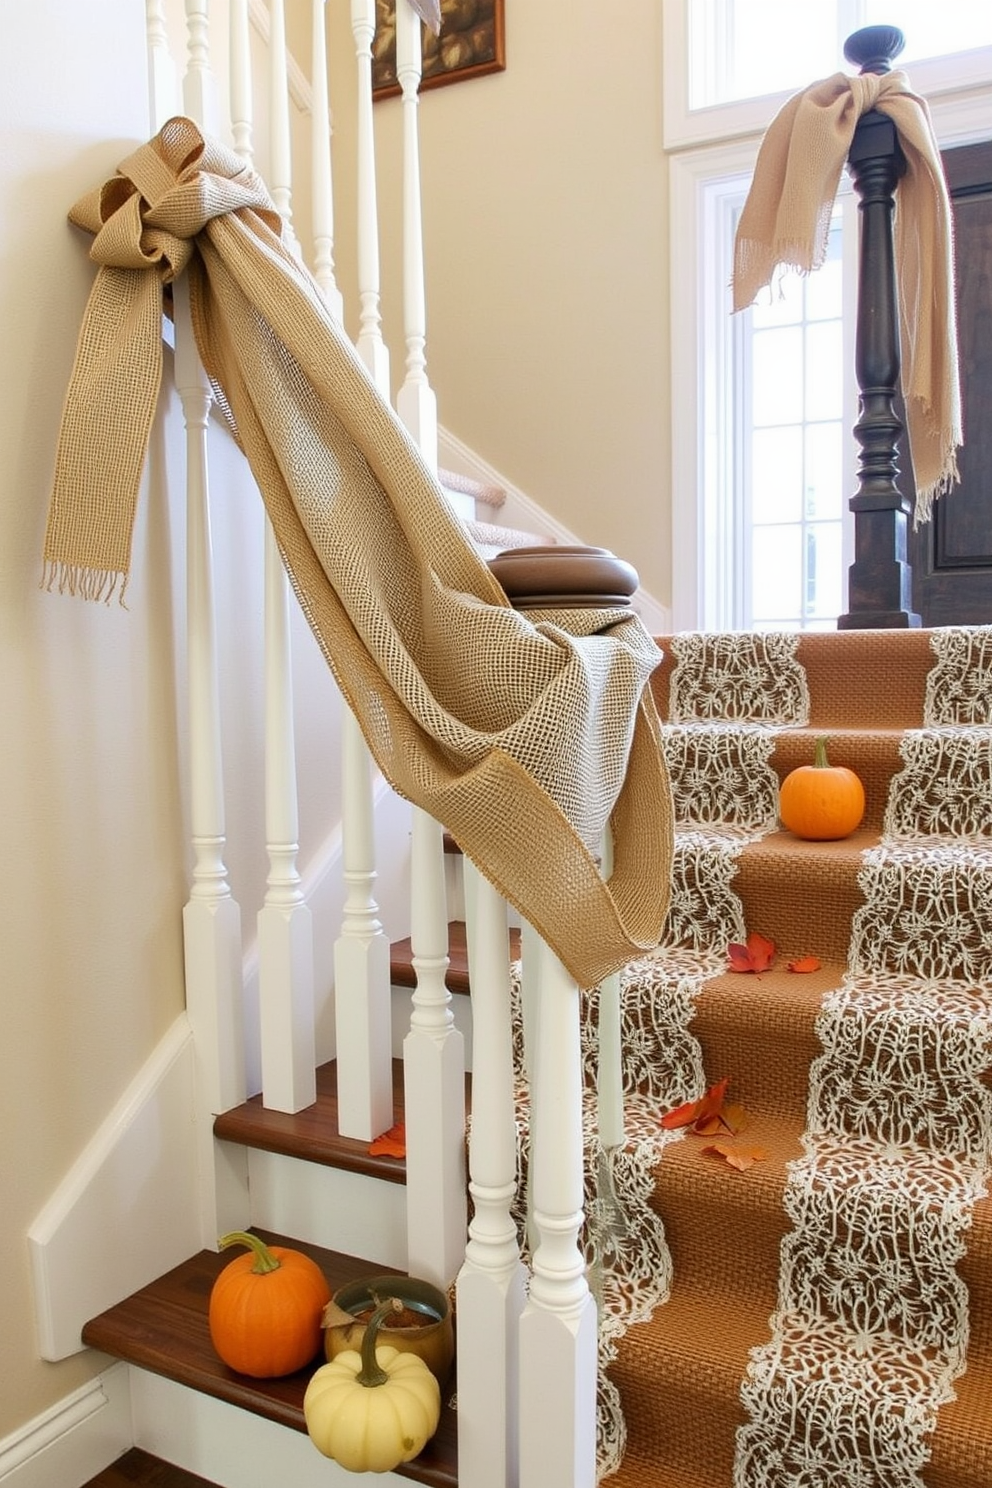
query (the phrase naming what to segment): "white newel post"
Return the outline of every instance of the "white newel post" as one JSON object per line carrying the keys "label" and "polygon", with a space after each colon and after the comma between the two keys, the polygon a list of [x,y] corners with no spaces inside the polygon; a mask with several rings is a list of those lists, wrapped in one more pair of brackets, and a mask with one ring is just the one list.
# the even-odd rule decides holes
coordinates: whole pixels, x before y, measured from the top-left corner
{"label": "white newel post", "polygon": [[311,163],[312,221],[314,253],[313,274],[333,317],[339,322],[343,321],[343,299],[336,282],[334,268],[334,223],[332,183],[331,124],[328,91],[325,9],[326,0],[312,0],[312,59]]}
{"label": "white newel post", "polygon": [[389,401],[390,389],[388,351],[381,335],[379,258],[376,193],[372,81],[372,46],[375,30],[375,0],[352,0],[351,15],[357,65],[357,154],[358,200],[357,242],[360,325],[356,346],[379,391]]}
{"label": "white newel post", "polygon": [[396,11],[397,76],[402,92],[403,126],[403,297],[406,356],[405,378],[397,396],[397,411],[415,439],[429,468],[436,473],[438,461],[437,400],[428,380],[426,365],[426,314],[418,120],[419,88],[422,73],[421,22],[407,0],[397,0]]}
{"label": "white newel post", "polygon": [[412,958],[417,980],[410,1029],[404,1041],[404,1099],[406,1118],[408,1235],[408,1270],[444,1288],[456,1277],[465,1253],[467,1213],[465,1154],[465,1064],[463,1036],[455,1027],[445,978],[448,965],[448,930],[441,826],[420,808],[412,812]]}
{"label": "white newel post", "polygon": [[[187,1010],[193,1032],[198,1079],[197,1102],[202,1161],[201,1212],[204,1242],[211,1245],[227,1224],[244,1222],[238,1210],[239,1196],[218,1188],[210,1118],[243,1101],[246,1093],[243,1019],[240,911],[231,894],[224,857],[226,839],[206,434],[212,396],[197,352],[190,317],[188,282],[183,276],[174,285],[175,337],[175,375],[186,427],[187,471],[187,632],[191,788],[190,792],[191,831],[194,860],[191,895],[183,913]],[[183,103],[188,114],[207,128],[214,122],[205,0],[186,0],[188,64],[183,87]]]}
{"label": "white newel post", "polygon": [[464,865],[473,1019],[472,1117],[469,1150],[469,1188],[474,1207],[464,1262],[457,1282],[457,1311],[459,1326],[458,1397],[458,1459],[460,1477],[474,1488],[511,1488],[517,1481],[518,1421],[518,1328],[525,1301],[525,1274],[511,1210],[518,1182],[507,912],[505,901],[466,858]]}
{"label": "white newel post", "polygon": [[[343,776],[342,849],[346,899],[340,936],[335,944],[335,1015],[340,1134],[367,1142],[393,1125],[389,948],[375,898],[374,818],[371,758],[354,715],[345,707],[342,722]],[[375,0],[352,0],[352,21],[358,77],[358,260],[362,317],[357,349],[383,398],[389,400],[389,358],[380,330],[378,236],[375,189],[371,75],[375,12]]]}
{"label": "white newel post", "polygon": [[578,988],[550,949],[541,941],[538,946],[540,995],[531,1070],[532,1083],[531,1140],[533,1227],[536,1241],[529,1294],[520,1325],[520,1488],[593,1488],[595,1477],[597,1354],[597,1311],[587,1283],[585,1261],[578,1242],[583,1218],[582,1078]]}
{"label": "white newel post", "polygon": [[[258,915],[260,1028],[263,1101],[267,1107],[292,1113],[312,1104],[316,1097],[313,946],[311,915],[303,897],[298,869],[298,816],[288,581],[271,525],[265,522],[265,779],[266,835],[269,864],[265,902]],[[284,9],[282,0],[271,0],[269,46],[269,111],[271,135],[271,188],[274,202],[287,224],[291,223],[292,175]],[[250,112],[244,104],[238,112]]]}

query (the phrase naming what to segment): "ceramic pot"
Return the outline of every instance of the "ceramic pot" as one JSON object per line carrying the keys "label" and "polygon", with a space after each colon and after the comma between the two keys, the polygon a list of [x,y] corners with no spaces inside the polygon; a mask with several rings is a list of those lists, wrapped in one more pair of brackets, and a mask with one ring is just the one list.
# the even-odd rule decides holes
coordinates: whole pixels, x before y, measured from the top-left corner
{"label": "ceramic pot", "polygon": [[387,1321],[379,1328],[378,1341],[402,1352],[412,1352],[422,1358],[443,1388],[454,1358],[454,1329],[450,1305],[444,1293],[425,1280],[397,1275],[380,1275],[346,1284],[336,1291],[324,1314],[326,1356],[329,1361],[346,1349],[360,1350],[365,1330],[365,1321],[354,1315],[372,1311],[378,1303],[395,1296],[404,1304],[403,1325],[393,1326]]}

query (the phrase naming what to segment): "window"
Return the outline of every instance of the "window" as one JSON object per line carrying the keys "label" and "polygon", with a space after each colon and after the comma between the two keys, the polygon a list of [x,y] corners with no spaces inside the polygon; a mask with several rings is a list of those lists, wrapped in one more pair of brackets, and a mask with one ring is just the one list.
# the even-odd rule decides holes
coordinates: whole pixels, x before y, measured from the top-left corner
{"label": "window", "polygon": [[[827,264],[806,280],[788,274],[767,301],[732,317],[729,292],[734,227],[750,181],[761,134],[787,95],[840,67],[842,38],[862,24],[892,21],[912,40],[914,25],[932,46],[933,22],[927,7],[910,0],[838,0],[809,8],[773,0],[665,0],[665,115],[671,189],[672,499],[673,626],[680,629],[832,628],[846,607],[846,577],[852,554],[848,498],[856,488],[854,344],[857,209],[848,186],[838,199]],[[992,112],[992,13],[965,0],[950,0],[940,11],[940,40],[963,50],[944,62],[906,63],[915,88],[928,97],[938,139],[945,146],[989,137]],[[783,87],[768,69],[774,64],[746,38],[760,37],[767,52],[795,57],[787,26],[819,35],[821,15],[829,17],[833,51],[783,92],[731,101],[745,87]]]}

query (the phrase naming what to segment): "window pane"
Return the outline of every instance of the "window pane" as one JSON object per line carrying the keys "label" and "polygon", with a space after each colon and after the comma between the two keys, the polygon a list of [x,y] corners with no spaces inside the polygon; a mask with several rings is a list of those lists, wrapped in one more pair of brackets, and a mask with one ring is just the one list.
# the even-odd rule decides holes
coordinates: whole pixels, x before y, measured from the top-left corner
{"label": "window pane", "polygon": [[800,422],[803,416],[803,333],[799,326],[758,332],[753,339],[753,423],[758,426]]}
{"label": "window pane", "polygon": [[755,621],[776,619],[796,625],[802,614],[802,530],[798,524],[769,527],[755,527],[752,536],[752,613]]}
{"label": "window pane", "polygon": [[751,517],[757,523],[800,521],[802,516],[803,476],[803,443],[801,426],[754,430],[752,448]]}
{"label": "window pane", "polygon": [[843,410],[843,360],[842,327],[839,321],[815,323],[807,327],[806,336],[806,383],[805,416],[808,420],[829,420],[841,418]]}
{"label": "window pane", "polygon": [[805,516],[809,519],[841,519],[844,503],[842,463],[843,449],[843,425],[839,422],[811,425],[806,427],[805,496]]}
{"label": "window pane", "polygon": [[835,523],[820,523],[810,526],[807,531],[806,614],[819,619],[834,618],[841,612],[843,587],[841,525],[839,521]]}
{"label": "window pane", "polygon": [[941,0],[941,4],[934,4],[932,0],[866,0],[866,14],[864,24],[896,24],[906,37],[906,46],[895,64],[900,68],[912,61],[962,51],[992,43],[992,8],[978,0]]}
{"label": "window pane", "polygon": [[833,228],[827,243],[836,248],[836,256],[829,256],[820,269],[809,274],[803,282],[806,290],[806,315],[811,320],[820,320],[840,317],[842,313],[842,264],[840,256],[840,232],[838,228]]}
{"label": "window pane", "polygon": [[767,327],[799,323],[803,317],[803,306],[804,278],[794,271],[786,269],[776,273],[770,286],[761,292],[752,309],[752,323],[755,330]]}

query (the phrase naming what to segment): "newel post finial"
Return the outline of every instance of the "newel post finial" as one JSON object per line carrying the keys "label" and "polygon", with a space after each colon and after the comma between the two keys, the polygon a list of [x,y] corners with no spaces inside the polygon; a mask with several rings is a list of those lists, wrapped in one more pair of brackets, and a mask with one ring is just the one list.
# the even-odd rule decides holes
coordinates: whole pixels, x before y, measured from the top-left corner
{"label": "newel post finial", "polygon": [[876,25],[860,29],[849,36],[844,44],[844,56],[849,63],[858,67],[861,73],[885,74],[892,70],[892,64],[905,47],[905,37],[900,29],[891,25]]}

